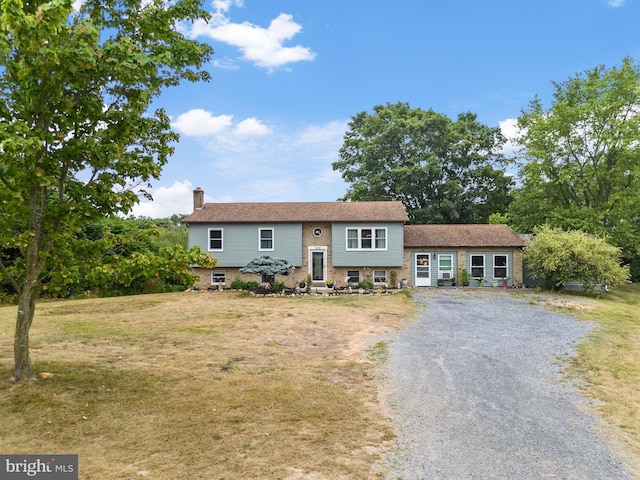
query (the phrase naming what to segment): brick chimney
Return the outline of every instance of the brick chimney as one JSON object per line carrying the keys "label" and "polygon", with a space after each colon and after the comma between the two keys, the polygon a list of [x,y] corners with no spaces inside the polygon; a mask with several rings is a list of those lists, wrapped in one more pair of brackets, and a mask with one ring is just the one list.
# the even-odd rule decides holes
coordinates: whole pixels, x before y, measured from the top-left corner
{"label": "brick chimney", "polygon": [[204,204],[204,192],[200,187],[196,187],[196,188],[193,192],[193,199],[194,211],[198,210],[203,208]]}

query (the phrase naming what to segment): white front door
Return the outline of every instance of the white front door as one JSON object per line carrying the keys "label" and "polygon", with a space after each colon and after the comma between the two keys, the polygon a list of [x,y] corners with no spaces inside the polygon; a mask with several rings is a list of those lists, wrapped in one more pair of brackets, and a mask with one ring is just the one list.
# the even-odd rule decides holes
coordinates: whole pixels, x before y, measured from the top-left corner
{"label": "white front door", "polygon": [[431,278],[430,257],[430,253],[416,253],[414,262],[415,264],[415,278],[414,285],[418,287],[423,286],[431,286]]}

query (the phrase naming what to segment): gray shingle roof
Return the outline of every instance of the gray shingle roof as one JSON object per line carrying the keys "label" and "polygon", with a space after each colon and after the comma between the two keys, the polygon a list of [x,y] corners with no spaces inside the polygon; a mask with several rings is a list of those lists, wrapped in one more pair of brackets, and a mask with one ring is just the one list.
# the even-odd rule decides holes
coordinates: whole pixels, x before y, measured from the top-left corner
{"label": "gray shingle roof", "polygon": [[404,227],[404,237],[405,247],[524,247],[527,243],[507,225],[467,224],[457,224],[455,225],[408,225]]}
{"label": "gray shingle roof", "polygon": [[383,201],[381,202],[308,202],[230,203],[206,203],[203,208],[196,210],[184,219],[182,223],[257,223],[316,222],[405,222],[409,220],[401,201]]}

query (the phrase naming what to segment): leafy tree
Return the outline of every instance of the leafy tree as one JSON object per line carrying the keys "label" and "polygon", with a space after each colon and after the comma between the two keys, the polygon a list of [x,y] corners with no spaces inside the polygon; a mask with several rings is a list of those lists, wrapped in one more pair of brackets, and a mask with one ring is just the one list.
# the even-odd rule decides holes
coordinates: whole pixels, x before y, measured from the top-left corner
{"label": "leafy tree", "polygon": [[607,69],[601,66],[585,72],[561,83],[554,83],[555,89],[553,103],[546,109],[538,97],[533,100],[518,121],[521,132],[518,139],[525,162],[521,170],[522,186],[516,192],[509,212],[514,226],[518,231],[531,232],[534,226],[545,224],[565,229],[578,229],[602,236],[606,235],[613,244],[622,247],[627,261],[640,256],[640,68],[629,58],[625,58],[621,66]]}
{"label": "leafy tree", "polygon": [[276,275],[290,275],[292,266],[286,259],[273,258],[269,256],[262,256],[253,259],[244,267],[240,269],[240,273],[246,273],[259,275],[268,278],[268,282],[273,285],[274,284]]}
{"label": "leafy tree", "polygon": [[372,114],[363,111],[352,118],[339,153],[340,160],[333,163],[333,169],[341,172],[343,179],[351,185],[342,200],[374,201],[379,200],[400,200],[404,204],[412,223],[485,223],[492,213],[505,212],[510,202],[511,178],[502,171],[506,161],[498,152],[504,140],[498,128],[491,128],[480,123],[473,113],[460,114],[455,122],[431,110],[411,109],[407,103],[376,105]]}
{"label": "leafy tree", "polygon": [[178,24],[208,17],[198,0],[179,0],[167,3],[161,0],[85,0],[79,11],[72,11],[72,0],[2,0],[0,12],[0,211],[0,252],[15,252],[7,266],[4,255],[0,256],[0,270],[20,295],[14,344],[15,378],[19,380],[33,375],[29,353],[29,332],[34,316],[36,300],[52,260],[67,255],[69,242],[85,222],[118,212],[127,212],[138,199],[134,187],[141,186],[158,177],[173,149],[170,145],[179,138],[170,129],[169,119],[163,110],[149,111],[150,104],[163,90],[185,79],[191,81],[208,80],[209,75],[200,69],[212,53],[210,47],[185,38],[179,31]]}
{"label": "leafy tree", "polygon": [[48,275],[43,286],[46,292],[53,296],[64,297],[81,293],[88,290],[98,292],[103,295],[121,295],[181,290],[192,286],[197,277],[191,274],[191,265],[197,264],[213,268],[217,262],[207,254],[201,252],[198,246],[188,249],[179,244],[167,244],[163,236],[163,229],[157,227],[154,221],[127,220],[114,218],[85,225],[82,231],[76,235],[71,244],[73,248],[70,256],[56,255],[51,261]]}
{"label": "leafy tree", "polygon": [[546,225],[535,229],[535,235],[523,254],[524,258],[536,276],[543,279],[547,288],[552,289],[559,289],[571,281],[579,281],[587,291],[603,285],[613,286],[623,283],[629,278],[629,266],[620,266],[621,250],[609,244],[603,239],[576,230],[566,231]]}

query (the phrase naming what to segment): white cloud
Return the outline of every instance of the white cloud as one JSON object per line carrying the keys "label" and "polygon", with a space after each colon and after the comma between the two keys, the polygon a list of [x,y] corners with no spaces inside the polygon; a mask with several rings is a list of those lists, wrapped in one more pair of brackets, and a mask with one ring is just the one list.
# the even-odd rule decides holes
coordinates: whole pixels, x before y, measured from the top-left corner
{"label": "white cloud", "polygon": [[511,118],[499,122],[499,126],[503,135],[507,140],[502,149],[502,153],[507,156],[511,156],[518,152],[519,148],[515,141],[516,138],[520,130],[517,124],[517,119]]}
{"label": "white cloud", "polygon": [[316,55],[310,48],[298,45],[291,47],[287,47],[283,44],[290,40],[302,30],[302,26],[293,21],[292,15],[283,13],[271,21],[267,28],[262,27],[248,22],[238,23],[232,23],[226,15],[231,6],[242,6],[242,1],[224,0],[214,1],[215,12],[212,13],[212,18],[208,23],[201,20],[196,21],[191,27],[183,26],[191,37],[203,36],[226,43],[239,48],[244,59],[270,71],[288,64],[300,61],[312,61]]}
{"label": "white cloud", "polygon": [[214,116],[209,112],[202,109],[192,109],[178,116],[176,120],[171,125],[182,133],[188,136],[209,136],[218,134],[231,126],[233,117],[232,115],[224,115]]}
{"label": "white cloud", "polygon": [[611,7],[619,7],[624,5],[625,0],[609,0],[608,5]]}
{"label": "white cloud", "polygon": [[253,117],[251,117],[242,121],[236,125],[234,132],[235,135],[242,136],[262,136],[267,135],[271,132],[270,128],[265,125],[259,120]]}
{"label": "white cloud", "polygon": [[[332,169],[332,163],[338,160],[338,155],[347,127],[347,121],[337,121],[307,126],[300,128],[278,126],[269,128],[269,134],[259,135],[262,123],[249,117],[235,128],[230,127],[211,137],[183,137],[181,147],[170,161],[182,165],[179,179],[160,179],[168,183],[151,191],[154,201],[141,203],[133,209],[133,214],[159,218],[167,217],[175,213],[190,213],[192,209],[192,192],[195,183],[206,191],[206,202],[287,201],[333,201],[345,194],[348,189],[340,174]],[[253,133],[250,137],[238,135],[238,130]],[[180,154],[181,150],[189,153]]]}
{"label": "white cloud", "polygon": [[142,216],[152,218],[165,218],[175,214],[186,214],[193,211],[193,184],[187,179],[182,181],[174,181],[172,185],[168,187],[161,186],[155,190],[150,190],[154,201],[142,201],[131,209],[131,214],[135,216]]}

